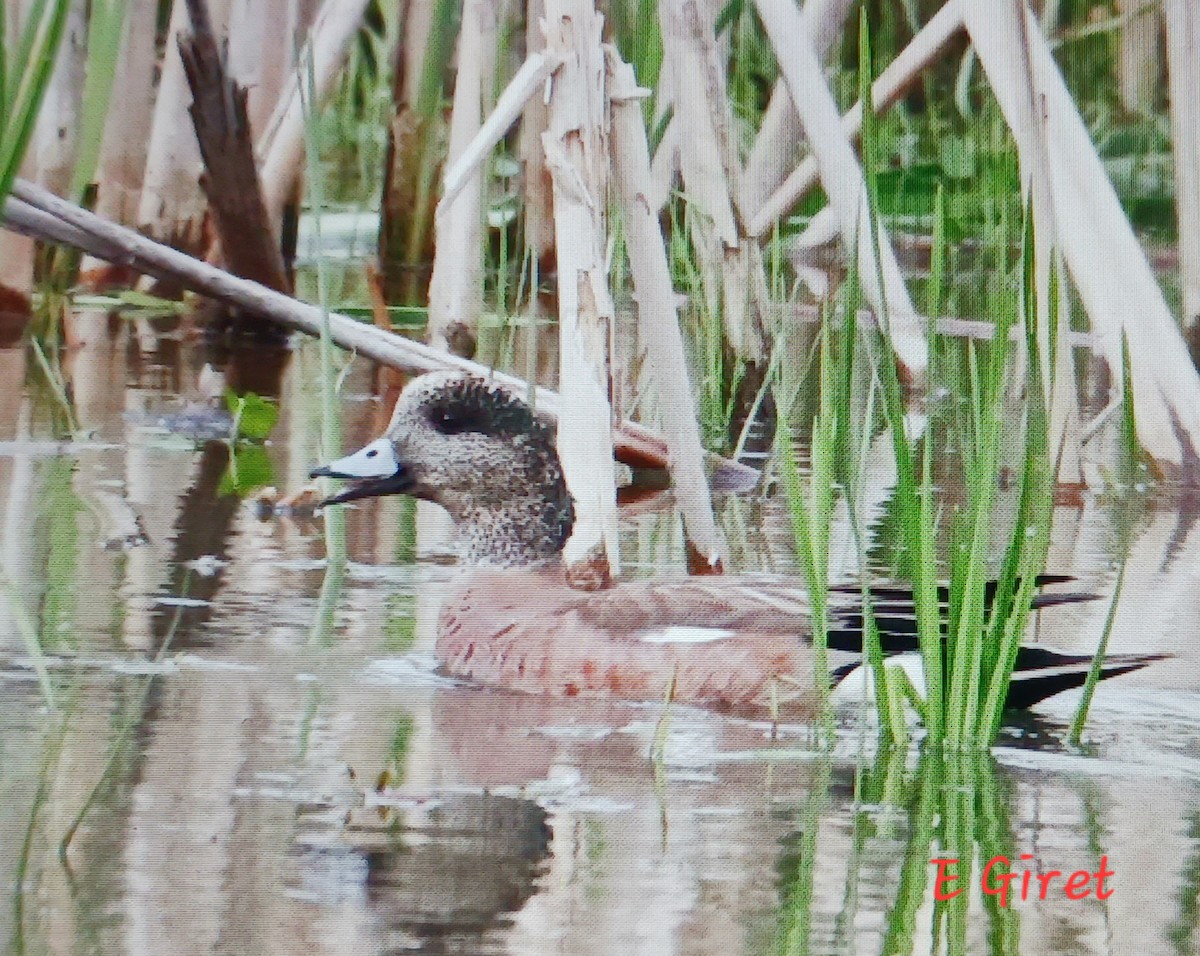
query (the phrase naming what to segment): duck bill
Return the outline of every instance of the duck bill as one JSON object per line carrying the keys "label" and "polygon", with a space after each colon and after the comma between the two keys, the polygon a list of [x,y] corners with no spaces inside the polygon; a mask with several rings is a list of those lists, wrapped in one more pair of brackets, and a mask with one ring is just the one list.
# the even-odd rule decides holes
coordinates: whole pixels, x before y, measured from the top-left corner
{"label": "duck bill", "polygon": [[353,454],[313,469],[310,473],[311,478],[325,477],[351,481],[351,485],[321,502],[319,507],[373,497],[409,493],[414,487],[410,472],[398,458],[390,441],[379,439]]}

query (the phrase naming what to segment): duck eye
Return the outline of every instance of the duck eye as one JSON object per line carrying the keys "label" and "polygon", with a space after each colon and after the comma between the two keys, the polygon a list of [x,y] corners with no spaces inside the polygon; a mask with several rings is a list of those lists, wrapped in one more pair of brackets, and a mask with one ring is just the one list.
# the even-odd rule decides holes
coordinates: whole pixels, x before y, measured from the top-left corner
{"label": "duck eye", "polygon": [[452,435],[475,431],[482,431],[483,427],[482,416],[467,409],[451,408],[443,408],[434,410],[430,417],[433,425],[441,434]]}
{"label": "duck eye", "polygon": [[378,454],[378,449],[370,449],[366,454],[366,458],[375,458]]}

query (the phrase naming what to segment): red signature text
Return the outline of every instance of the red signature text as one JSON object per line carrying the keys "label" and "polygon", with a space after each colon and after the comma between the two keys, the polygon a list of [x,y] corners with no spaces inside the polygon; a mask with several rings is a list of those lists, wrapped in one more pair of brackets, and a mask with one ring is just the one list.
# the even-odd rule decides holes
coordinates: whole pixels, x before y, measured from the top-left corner
{"label": "red signature text", "polygon": [[[1046,900],[1052,896],[1061,896],[1074,901],[1082,900],[1091,896],[1104,901],[1113,895],[1113,889],[1106,886],[1106,880],[1116,875],[1109,867],[1106,855],[1101,857],[1097,871],[1077,870],[1069,873],[1056,869],[1042,871],[1029,867],[1013,869],[1011,860],[999,854],[988,860],[983,867],[980,878],[980,889],[987,896],[995,897],[1002,908],[1007,907],[1012,900]],[[955,898],[962,892],[961,879],[957,858],[933,858],[929,862],[937,867],[934,888],[934,900],[943,901]],[[1032,854],[1023,854],[1019,861],[1034,861]]]}

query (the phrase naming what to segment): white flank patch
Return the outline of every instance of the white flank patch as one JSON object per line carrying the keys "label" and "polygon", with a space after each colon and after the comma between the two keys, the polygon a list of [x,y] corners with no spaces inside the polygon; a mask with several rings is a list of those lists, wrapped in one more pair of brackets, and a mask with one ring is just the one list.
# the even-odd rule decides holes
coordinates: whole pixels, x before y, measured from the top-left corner
{"label": "white flank patch", "polygon": [[[860,704],[865,700],[873,700],[875,694],[873,673],[868,665],[864,664],[851,671],[831,692],[831,702],[837,709]],[[897,668],[903,670],[908,676],[918,694],[924,696],[925,692],[923,668],[923,663],[919,653],[913,652],[891,656],[886,659],[885,666],[890,669]]]}
{"label": "white flank patch", "polygon": [[681,626],[672,626],[640,634],[639,639],[643,642],[657,644],[696,644],[712,642],[733,636],[734,631],[726,629],[710,628],[695,626]]}

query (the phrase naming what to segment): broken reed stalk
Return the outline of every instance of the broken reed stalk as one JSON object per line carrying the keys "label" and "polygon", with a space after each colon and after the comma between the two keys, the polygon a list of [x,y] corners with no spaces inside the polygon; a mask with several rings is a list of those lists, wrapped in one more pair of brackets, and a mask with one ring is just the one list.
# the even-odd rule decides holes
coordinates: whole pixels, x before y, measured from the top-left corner
{"label": "broken reed stalk", "polygon": [[632,67],[622,61],[615,48],[607,47],[612,114],[612,166],[623,215],[626,245],[637,305],[639,337],[645,349],[648,368],[661,411],[664,436],[668,445],[675,496],[683,516],[692,571],[715,573],[721,571],[724,546],[714,518],[710,494],[703,466],[703,449],[664,240],[655,210],[645,198],[652,187],[649,151],[640,105],[641,94],[650,92],[638,88]]}
{"label": "broken reed stalk", "polygon": [[307,36],[306,48],[296,59],[296,63],[257,147],[265,205],[278,235],[281,217],[304,166],[305,134],[305,107],[302,92],[308,85],[304,64],[311,61],[314,92],[313,112],[318,111],[329,95],[347,57],[350,44],[358,33],[369,0],[325,0]]}
{"label": "broken reed stalk", "polygon": [[[1160,466],[1181,474],[1191,467],[1186,446],[1200,447],[1200,381],[1174,319],[1084,123],[1032,13],[1023,7],[1031,67],[1039,82],[1039,128],[1050,164],[1050,185],[1061,253],[1101,344],[1110,370],[1122,367],[1121,340],[1127,336],[1133,391],[1138,403],[1138,441]],[[1007,49],[990,42],[991,6],[959,3],[981,63],[1009,127],[1020,129],[1021,103],[1027,83],[1012,77],[1013,61]]]}
{"label": "broken reed stalk", "polygon": [[[480,164],[474,164],[466,179],[464,187],[447,206],[440,207],[435,223],[435,248],[428,300],[429,304],[426,338],[433,346],[467,357],[473,357],[476,345],[478,317],[483,309],[483,246],[482,175]],[[463,6],[463,21],[458,40],[458,62],[450,123],[447,164],[459,158],[481,128],[484,45],[496,41],[496,14],[484,0],[466,0]]]}
{"label": "broken reed stalk", "polygon": [[[956,3],[952,0],[938,10],[888,66],[879,75],[872,86],[872,97],[876,113],[884,112],[897,102],[905,90],[933,63],[956,33],[962,28],[962,18]],[[780,186],[754,210],[748,226],[749,235],[761,238],[821,181],[817,160],[810,154],[791,170]],[[858,102],[841,118],[842,128],[849,139],[858,139],[862,129],[862,103]],[[811,4],[805,4],[805,13]],[[789,100],[789,109],[795,111]],[[776,101],[773,95],[771,105]]]}
{"label": "broken reed stalk", "polygon": [[203,224],[207,209],[199,183],[202,161],[192,124],[187,114],[188,92],[179,49],[175,39],[187,30],[188,14],[184,0],[176,0],[172,6],[147,146],[135,223],[140,230],[155,238],[187,251],[202,255],[205,238]]}
{"label": "broken reed stalk", "polygon": [[[778,194],[781,185],[788,180],[794,169],[797,150],[803,138],[803,131],[783,79],[777,79],[770,99],[746,161],[744,194],[748,219],[752,214],[756,222],[769,197]],[[831,48],[843,35],[844,24],[856,0],[806,0],[801,9],[802,21],[819,57],[824,63]],[[747,232],[753,236],[762,235],[770,228],[770,224],[756,232],[752,223]],[[779,218],[795,203],[795,199],[774,218]]]}
{"label": "broken reed stalk", "polygon": [[247,108],[247,92],[228,72],[204,0],[187,0],[193,30],[178,37],[181,58],[193,101],[189,109],[206,172],[201,180],[224,263],[232,273],[280,291],[289,290],[283,259],[268,216],[257,171]]}
{"label": "broken reed stalk", "polygon": [[[278,322],[290,329],[319,337],[322,318],[321,309],[245,279],[241,279],[126,228],[107,221],[24,180],[18,180],[4,208],[4,222],[47,241],[68,244],[120,265],[127,265],[143,273],[170,278],[195,291]],[[339,347],[412,374],[453,366],[498,381],[524,395],[531,386],[523,379],[447,353],[337,313],[329,313],[330,335]],[[612,428],[618,460],[641,467],[667,468],[668,454],[665,442],[650,430],[626,419]],[[719,459],[715,461],[714,486],[727,490],[748,490],[757,484],[758,471],[735,462]],[[561,403],[557,392],[537,387],[535,397],[539,414],[556,421]]]}
{"label": "broken reed stalk", "polygon": [[482,124],[468,145],[448,165],[443,178],[443,193],[438,206],[438,217],[442,216],[478,169],[484,158],[500,141],[520,116],[526,104],[534,95],[542,92],[548,79],[558,68],[561,62],[558,56],[547,51],[530,54],[499,97],[493,110]]}
{"label": "broken reed stalk", "polygon": [[841,123],[841,117],[798,9],[788,0],[755,0],[755,5],[782,72],[820,170],[822,184],[838,216],[847,257],[860,263],[864,295],[877,312],[893,317],[888,332],[896,356],[910,384],[923,382],[928,362],[928,352],[923,323],[906,318],[915,312],[892,248],[881,223],[876,225],[872,236],[872,221],[867,212],[867,192],[862,168]]}
{"label": "broken reed stalk", "polygon": [[679,150],[679,166],[688,205],[699,214],[688,216],[689,234],[698,256],[706,315],[719,320],[725,338],[736,356],[754,364],[766,359],[767,347],[762,318],[766,302],[766,279],[758,243],[747,241],[740,226],[742,170],[732,138],[733,120],[725,87],[723,68],[717,55],[711,10],[702,10],[695,0],[666,0],[658,5],[664,53],[663,76],[669,75],[674,99],[674,122],[688,141]]}
{"label": "broken reed stalk", "polygon": [[[552,253],[554,242],[552,182],[545,163],[540,134],[547,126],[547,104],[543,96],[514,94],[521,102],[521,125],[518,135],[518,157],[524,173],[522,196],[523,215],[522,232],[526,260],[522,275],[531,290],[537,290],[541,274],[553,270]],[[527,0],[526,9],[525,40],[528,59],[497,101],[488,123],[500,113],[500,104],[516,84],[516,80],[535,57],[545,58],[545,37],[541,29],[543,0]],[[528,298],[531,321],[524,335],[524,358],[527,375],[532,380],[537,359],[537,320],[543,307],[535,293]],[[544,90],[545,81],[557,67],[555,63],[544,75],[535,71],[528,84],[532,91]],[[447,172],[446,189],[452,186]]]}
{"label": "broken reed stalk", "polygon": [[576,527],[563,552],[568,574],[580,586],[604,586],[619,569],[615,470],[612,456],[609,355],[614,309],[609,288],[606,223],[608,110],[601,18],[591,0],[547,0],[545,22],[547,48],[562,64],[554,78],[546,131],[541,137],[552,182],[558,272],[560,413],[557,446],[567,484],[576,505]]}

